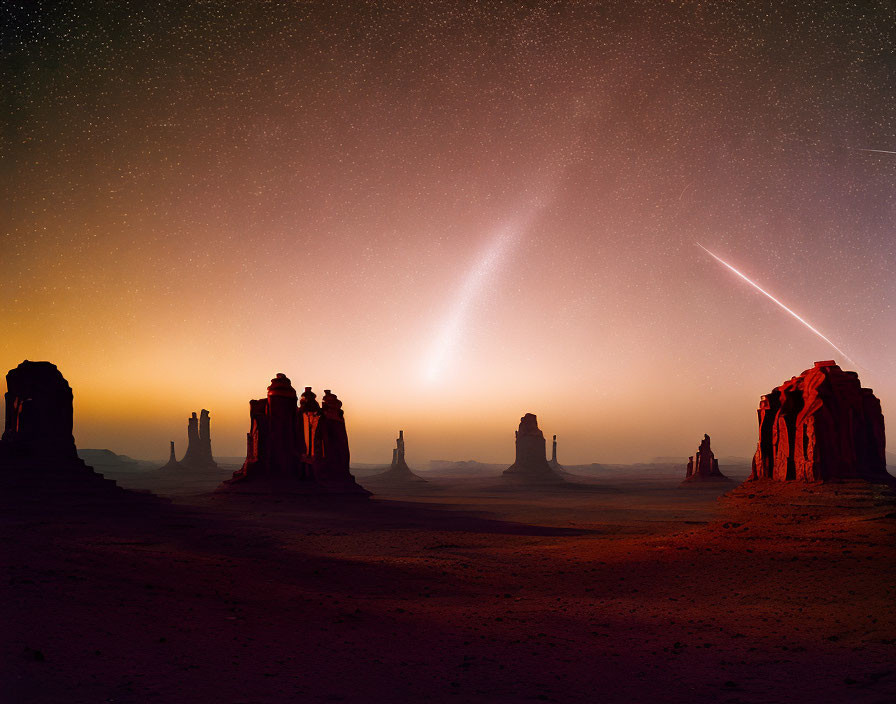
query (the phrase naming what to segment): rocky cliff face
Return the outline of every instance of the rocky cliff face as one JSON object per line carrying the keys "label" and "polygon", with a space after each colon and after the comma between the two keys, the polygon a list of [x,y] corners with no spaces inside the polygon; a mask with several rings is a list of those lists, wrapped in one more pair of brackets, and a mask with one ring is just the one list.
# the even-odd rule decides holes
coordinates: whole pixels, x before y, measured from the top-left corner
{"label": "rocky cliff face", "polygon": [[267,398],[250,401],[250,431],[247,435],[247,455],[245,463],[222,488],[229,489],[249,489],[263,486],[283,491],[369,494],[355,482],[349,468],[350,453],[342,403],[329,389],[325,391],[321,406],[310,387],[306,387],[300,401],[288,377],[278,373],[268,388]]}
{"label": "rocky cliff face", "polygon": [[726,481],[730,481],[727,477],[720,472],[718,464],[711,449],[710,436],[704,433],[704,437],[695,456],[689,457],[689,461],[687,466],[685,482]]}
{"label": "rocky cliff face", "polygon": [[542,431],[538,427],[537,418],[534,414],[528,413],[521,418],[516,435],[516,456],[514,464],[504,471],[503,476],[506,478],[537,482],[558,482],[563,480],[550,466],[546,458],[546,442]]}
{"label": "rocky cliff face", "polygon": [[758,413],[759,427],[759,442],[753,461],[750,480],[770,479],[780,481],[832,481],[850,479],[879,481],[892,479],[886,470],[884,420],[880,403],[870,388],[862,388],[857,373],[843,370],[833,361],[822,361],[761,397]]}

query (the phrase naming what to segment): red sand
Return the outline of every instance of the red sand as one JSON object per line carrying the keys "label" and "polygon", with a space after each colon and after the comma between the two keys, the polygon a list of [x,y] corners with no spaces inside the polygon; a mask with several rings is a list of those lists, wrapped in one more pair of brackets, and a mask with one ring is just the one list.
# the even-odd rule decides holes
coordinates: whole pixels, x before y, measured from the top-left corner
{"label": "red sand", "polygon": [[758,497],[716,501],[719,493],[623,483],[534,497],[461,482],[429,488],[420,496],[334,502],[304,500],[260,505],[243,498],[189,500],[144,511],[2,507],[3,702],[372,702],[376,701],[737,702],[887,702],[896,700],[896,572],[893,498],[872,497],[867,489],[826,487],[813,493],[801,486]]}

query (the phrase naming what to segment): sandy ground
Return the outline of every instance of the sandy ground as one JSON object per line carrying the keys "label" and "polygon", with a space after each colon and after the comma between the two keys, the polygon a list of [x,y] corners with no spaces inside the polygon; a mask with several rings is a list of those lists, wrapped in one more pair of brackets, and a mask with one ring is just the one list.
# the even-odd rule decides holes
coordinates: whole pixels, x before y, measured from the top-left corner
{"label": "sandy ground", "polygon": [[865,487],[798,488],[718,499],[726,487],[684,491],[662,476],[635,481],[622,475],[548,493],[508,490],[495,480],[431,482],[413,495],[379,493],[374,499],[261,501],[244,497],[179,496],[172,503],[138,507],[70,505],[70,500],[31,505],[0,500],[3,647],[0,675],[3,702],[529,702],[896,702],[896,511],[891,498]]}

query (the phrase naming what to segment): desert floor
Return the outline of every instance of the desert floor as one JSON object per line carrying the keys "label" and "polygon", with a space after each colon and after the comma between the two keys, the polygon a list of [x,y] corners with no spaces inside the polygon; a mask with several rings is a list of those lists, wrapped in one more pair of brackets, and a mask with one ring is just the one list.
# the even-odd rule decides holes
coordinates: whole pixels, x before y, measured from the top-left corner
{"label": "desert floor", "polygon": [[43,503],[0,501],[3,633],[0,678],[3,702],[483,702],[896,702],[896,507],[880,488],[853,487],[738,489],[734,498],[718,498],[727,487],[685,490],[669,479],[633,480],[622,474],[587,480],[583,486],[540,491],[509,490],[497,480],[433,481],[413,495],[383,492],[368,500],[263,500],[244,497],[183,496],[146,506],[87,505],[69,498]]}

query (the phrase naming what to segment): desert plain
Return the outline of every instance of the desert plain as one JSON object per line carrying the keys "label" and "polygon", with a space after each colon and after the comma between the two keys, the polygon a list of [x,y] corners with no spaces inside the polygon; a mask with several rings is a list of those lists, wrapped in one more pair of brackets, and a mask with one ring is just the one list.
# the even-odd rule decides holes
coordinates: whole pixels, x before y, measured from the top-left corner
{"label": "desert plain", "polygon": [[896,563],[893,559],[896,512],[891,488],[864,483],[810,484],[746,483],[747,467],[722,467],[733,483],[698,489],[680,489],[680,467],[614,467],[549,488],[511,488],[497,478],[427,476],[429,482],[409,488],[379,487],[359,473],[372,498],[215,496],[209,485],[173,492],[148,474],[117,477],[121,485],[167,493],[167,499],[103,504],[70,496],[54,503],[2,500],[2,593],[4,702],[361,702],[387,701],[466,702],[888,702],[896,700]]}

